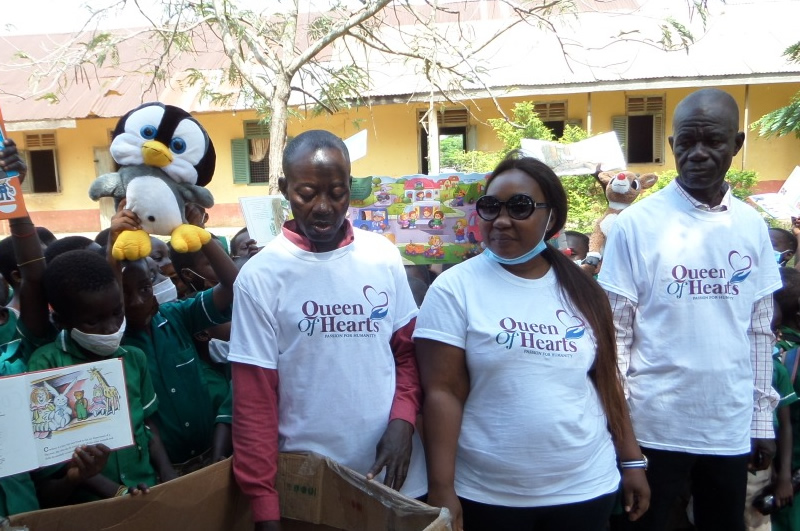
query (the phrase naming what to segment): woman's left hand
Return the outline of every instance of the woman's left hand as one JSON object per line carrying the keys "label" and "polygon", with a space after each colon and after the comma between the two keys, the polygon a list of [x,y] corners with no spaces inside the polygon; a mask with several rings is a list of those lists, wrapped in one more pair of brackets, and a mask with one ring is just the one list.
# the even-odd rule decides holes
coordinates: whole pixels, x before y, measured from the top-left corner
{"label": "woman's left hand", "polygon": [[622,470],[622,479],[624,510],[628,515],[629,520],[634,521],[638,519],[648,510],[650,502],[650,489],[646,477],[645,470],[641,468],[626,468]]}

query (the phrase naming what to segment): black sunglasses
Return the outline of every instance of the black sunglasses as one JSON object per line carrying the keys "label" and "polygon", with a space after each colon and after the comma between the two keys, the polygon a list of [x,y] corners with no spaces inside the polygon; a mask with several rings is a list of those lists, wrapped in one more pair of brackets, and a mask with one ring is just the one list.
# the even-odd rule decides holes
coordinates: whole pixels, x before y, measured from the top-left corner
{"label": "black sunglasses", "polygon": [[526,219],[532,215],[536,208],[548,208],[549,204],[545,202],[535,202],[531,196],[524,194],[514,194],[506,201],[501,201],[493,196],[485,195],[479,198],[476,203],[476,211],[481,218],[486,221],[494,221],[499,215],[504,204],[509,217],[516,220],[522,220]]}

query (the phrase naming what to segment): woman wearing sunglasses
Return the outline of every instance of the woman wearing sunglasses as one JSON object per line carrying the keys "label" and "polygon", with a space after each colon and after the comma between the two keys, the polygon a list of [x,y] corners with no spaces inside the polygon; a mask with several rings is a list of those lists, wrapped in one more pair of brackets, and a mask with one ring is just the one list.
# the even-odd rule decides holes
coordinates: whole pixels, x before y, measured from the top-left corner
{"label": "woman wearing sunglasses", "polygon": [[423,414],[430,505],[449,507],[454,517],[455,531],[510,530],[603,530],[614,505],[621,472],[625,509],[636,520],[649,506],[649,490],[645,476],[646,462],[634,437],[617,370],[614,330],[609,302],[600,287],[560,252],[544,243],[563,228],[567,214],[567,198],[558,177],[543,162],[511,153],[488,177],[486,194],[475,203],[486,248],[482,254],[442,273],[430,288],[418,316],[414,337],[425,399]]}

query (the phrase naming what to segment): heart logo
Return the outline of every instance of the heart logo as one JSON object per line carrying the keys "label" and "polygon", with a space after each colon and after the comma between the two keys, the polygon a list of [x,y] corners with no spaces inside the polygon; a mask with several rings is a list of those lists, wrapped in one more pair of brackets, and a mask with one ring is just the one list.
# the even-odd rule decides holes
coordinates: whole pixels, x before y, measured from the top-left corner
{"label": "heart logo", "polygon": [[752,263],[751,257],[747,255],[742,255],[736,250],[729,252],[728,259],[729,264],[733,270],[733,273],[731,277],[730,283],[739,283],[745,280],[749,276]]}
{"label": "heart logo", "polygon": [[734,271],[738,271],[747,270],[751,268],[752,264],[752,260],[750,256],[746,255],[742,255],[737,251],[734,250],[729,253],[728,260],[730,265]]}
{"label": "heart logo", "polygon": [[557,318],[566,328],[564,339],[579,339],[585,334],[585,324],[582,319],[575,315],[571,315],[564,310],[559,310],[555,313]]}
{"label": "heart logo", "polygon": [[363,295],[372,307],[370,318],[374,320],[379,320],[385,318],[388,313],[388,296],[386,292],[379,292],[371,286],[368,285],[363,287]]}

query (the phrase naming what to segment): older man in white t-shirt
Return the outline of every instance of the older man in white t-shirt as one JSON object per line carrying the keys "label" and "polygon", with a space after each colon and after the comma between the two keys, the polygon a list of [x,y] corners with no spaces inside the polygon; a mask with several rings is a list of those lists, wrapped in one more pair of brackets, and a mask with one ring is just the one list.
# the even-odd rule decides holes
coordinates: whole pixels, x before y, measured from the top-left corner
{"label": "older man in white t-shirt", "polygon": [[734,156],[743,145],[744,133],[738,131],[738,106],[731,96],[714,88],[692,93],[676,106],[670,142],[680,176],[661,191],[623,211],[610,232],[599,281],[609,294],[617,330],[618,355],[636,436],[650,464],[647,473],[652,492],[650,511],[640,521],[621,524],[632,529],[664,530],[672,507],[688,479],[691,483],[697,529],[742,530],[748,466],[761,470],[769,466],[775,450],[771,413],[777,398],[772,390],[772,294],[781,284],[766,227],[757,212],[731,195],[731,187],[723,180]]}

